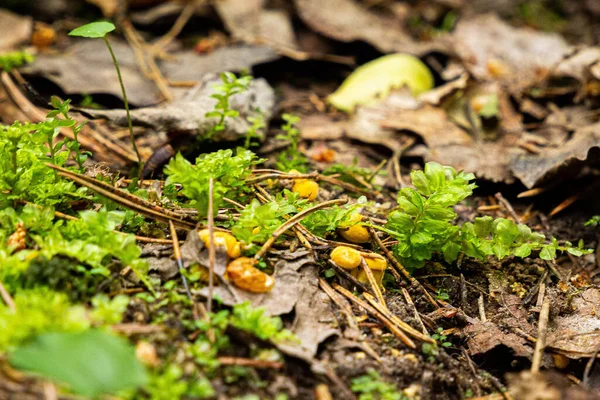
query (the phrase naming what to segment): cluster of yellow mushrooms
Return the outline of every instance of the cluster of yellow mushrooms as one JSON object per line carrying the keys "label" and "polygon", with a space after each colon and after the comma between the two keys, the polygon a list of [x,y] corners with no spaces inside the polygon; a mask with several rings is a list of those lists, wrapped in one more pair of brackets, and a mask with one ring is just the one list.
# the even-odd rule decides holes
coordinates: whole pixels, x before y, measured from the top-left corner
{"label": "cluster of yellow mushrooms", "polygon": [[[242,245],[232,234],[222,231],[214,231],[215,246],[225,250],[229,260],[226,270],[226,277],[236,286],[244,290],[259,293],[270,291],[276,285],[273,277],[256,268],[257,260],[249,257],[242,257]],[[382,281],[387,265],[386,259],[376,253],[364,252],[348,246],[338,246],[330,253],[330,259],[338,266],[346,270],[361,283],[369,284],[369,280],[364,268],[360,268],[363,259],[378,284],[382,288]],[[367,243],[371,240],[368,230],[363,226],[359,224],[363,216],[357,212],[351,215],[351,221],[358,224],[345,228],[338,229],[338,234],[347,241],[356,244]],[[317,197],[319,190],[318,183],[310,179],[296,179],[291,190],[303,198],[313,201]],[[210,244],[209,229],[204,229],[198,232],[199,237],[208,249]],[[289,173],[300,173],[293,170]]]}

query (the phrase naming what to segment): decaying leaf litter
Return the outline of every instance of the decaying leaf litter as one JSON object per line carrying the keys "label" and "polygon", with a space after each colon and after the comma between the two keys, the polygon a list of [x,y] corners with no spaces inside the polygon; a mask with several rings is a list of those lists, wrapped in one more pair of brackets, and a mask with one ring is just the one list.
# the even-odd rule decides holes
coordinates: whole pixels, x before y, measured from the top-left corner
{"label": "decaying leaf litter", "polygon": [[[1,11],[2,123],[47,121],[34,128],[5,130],[6,151],[21,155],[3,168],[1,298],[2,394],[8,398],[62,397],[70,392],[92,396],[103,393],[125,398],[374,398],[395,399],[596,398],[597,376],[593,361],[598,354],[597,228],[583,226],[595,212],[599,139],[597,104],[600,65],[594,3],[503,2],[494,8],[484,2],[374,2],[353,0],[273,2],[228,0],[215,3],[93,1],[63,4],[52,11],[37,3]],[[120,88],[110,55],[100,41],[69,38],[67,32],[93,19],[112,19],[118,30],[109,37],[121,67],[146,180],[139,182]],[[72,351],[83,364],[99,355],[82,349],[100,345],[107,360],[127,354],[131,375],[109,368],[73,377],[71,364],[61,365],[52,354]],[[255,77],[223,103],[224,86],[234,90],[246,69]],[[79,123],[55,125],[48,111],[57,107]],[[67,137],[48,158],[44,141],[29,140],[22,132],[54,141]],[[469,198],[471,176],[454,174],[440,165],[475,174],[480,188]],[[394,60],[402,60],[405,74],[389,80],[404,87],[386,87],[385,78],[399,72]],[[453,188],[444,200],[431,195],[444,190],[441,181]],[[436,209],[436,213],[412,214],[420,205]],[[241,144],[267,160],[263,163],[249,151],[234,151]],[[75,161],[85,159],[84,149],[92,152],[81,169]],[[72,98],[70,105],[49,97]],[[102,331],[117,332],[120,342]],[[45,380],[22,371],[37,371]]]}

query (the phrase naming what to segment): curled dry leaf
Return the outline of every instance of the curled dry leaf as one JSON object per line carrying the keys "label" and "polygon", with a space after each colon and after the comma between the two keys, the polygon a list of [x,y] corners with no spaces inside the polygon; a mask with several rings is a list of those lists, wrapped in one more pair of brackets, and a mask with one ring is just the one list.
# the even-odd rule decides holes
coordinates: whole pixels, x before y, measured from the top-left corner
{"label": "curled dry leaf", "polygon": [[600,290],[594,288],[590,288],[583,291],[573,298],[572,303],[574,309],[573,313],[556,317],[549,326],[547,337],[547,345],[554,351],[574,359],[590,357],[600,346],[600,319],[597,315],[597,306],[600,301]]}
{"label": "curled dry leaf", "polygon": [[399,26],[396,20],[383,15],[377,14],[362,7],[355,0],[295,0],[298,15],[309,27],[326,36],[344,42],[349,42],[360,40],[368,43],[385,53],[394,52],[403,52],[417,55],[421,55],[436,50],[448,52],[450,48],[443,39],[429,42],[416,42],[403,30]]}
{"label": "curled dry leaf", "polygon": [[223,20],[226,27],[232,34],[235,38],[243,40],[249,43],[255,43],[262,42],[275,48],[282,47],[293,49],[297,47],[293,29],[289,16],[284,10],[268,10],[264,8],[265,4],[265,0],[225,0],[215,3],[215,7],[219,15]]}
{"label": "curled dry leaf", "polygon": [[531,29],[512,27],[493,14],[488,14],[460,20],[453,35],[453,41],[456,52],[473,76],[482,80],[498,80],[506,84],[512,89],[524,88],[532,83],[544,78],[553,66],[557,63],[570,51],[570,47],[559,34],[538,32]]}
{"label": "curled dry leaf", "polygon": [[[215,86],[221,83],[220,79],[214,75],[208,75],[195,87],[186,92],[182,97],[171,102],[154,107],[132,110],[131,115],[133,124],[150,128],[156,132],[197,134],[201,135],[210,130],[215,124],[215,118],[206,118],[205,113],[213,110],[216,100],[210,97],[215,91]],[[262,79],[254,79],[247,91],[233,96],[230,101],[231,108],[239,112],[240,117],[233,119],[228,119],[226,129],[214,135],[211,139],[217,141],[235,141],[244,136],[251,125],[247,118],[258,115],[256,109],[260,110],[267,124],[273,112],[275,97],[273,89]],[[95,118],[105,118],[117,125],[127,126],[127,115],[125,110],[94,110],[88,109],[87,113]]]}
{"label": "curled dry leaf", "polygon": [[[24,73],[40,76],[48,79],[59,86],[67,95],[80,94],[110,94],[120,98],[122,94],[111,57],[103,41],[85,40],[74,44],[65,54],[40,54],[33,63],[22,69]],[[208,75],[224,71],[235,72],[250,68],[256,64],[270,61],[280,58],[278,54],[268,47],[243,45],[218,49],[210,54],[200,55],[191,50],[174,54],[172,58],[160,62],[159,67],[169,81],[200,81]],[[123,41],[111,37],[111,45],[119,63],[129,102],[137,106],[147,106],[154,105],[161,101],[161,95],[155,83],[141,72],[131,48]]]}
{"label": "curled dry leaf", "polygon": [[33,26],[32,18],[18,15],[6,10],[0,9],[0,50],[9,50],[26,41],[30,38]]}

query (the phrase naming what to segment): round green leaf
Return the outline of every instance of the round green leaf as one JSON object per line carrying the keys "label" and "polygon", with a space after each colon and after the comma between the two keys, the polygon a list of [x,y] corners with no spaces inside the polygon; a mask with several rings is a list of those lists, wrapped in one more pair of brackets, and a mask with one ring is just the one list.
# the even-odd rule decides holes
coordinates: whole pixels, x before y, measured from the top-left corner
{"label": "round green leaf", "polygon": [[385,97],[392,89],[401,87],[405,85],[416,95],[431,89],[434,83],[433,77],[427,66],[416,57],[406,54],[390,54],[369,62],[356,69],[343,83],[338,90],[328,97],[329,103],[342,111],[351,112],[356,105],[372,104],[379,98]]}
{"label": "round green leaf", "polygon": [[69,32],[69,36],[73,36],[91,38],[103,38],[108,33],[115,30],[115,27],[111,22],[100,21],[87,24],[79,27]]}
{"label": "round green leaf", "polygon": [[114,394],[122,390],[138,387],[147,383],[146,371],[136,358],[134,348],[122,338],[97,330],[91,330],[81,333],[48,333],[38,336],[36,340],[18,349],[10,355],[10,362],[16,368],[32,372],[49,379],[65,384],[75,393],[91,397],[96,397],[102,394]]}

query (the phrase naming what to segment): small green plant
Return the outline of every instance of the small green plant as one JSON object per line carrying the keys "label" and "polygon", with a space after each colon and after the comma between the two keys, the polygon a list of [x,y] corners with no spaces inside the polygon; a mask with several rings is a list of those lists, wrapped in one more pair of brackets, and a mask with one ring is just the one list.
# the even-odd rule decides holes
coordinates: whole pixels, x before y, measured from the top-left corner
{"label": "small green plant", "polygon": [[13,51],[15,52],[1,53],[0,56],[0,66],[4,71],[9,72],[13,69],[29,63],[33,62],[34,56],[26,51]]}
{"label": "small green plant", "polygon": [[100,21],[87,24],[79,27],[69,32],[70,36],[89,38],[102,38],[104,41],[108,49],[114,64],[121,89],[128,122],[128,126],[130,135],[131,143],[138,160],[139,173],[141,174],[143,170],[143,162],[135,141],[133,130],[133,126],[128,103],[127,96],[120,69],[118,62],[108,39],[106,35],[116,29],[112,23],[104,21]]}
{"label": "small green plant", "polygon": [[263,340],[271,340],[275,342],[290,341],[298,340],[291,332],[283,328],[283,324],[280,318],[266,316],[264,308],[255,308],[248,302],[244,302],[233,307],[230,321],[231,325],[239,329],[246,331]]}
{"label": "small green plant", "polygon": [[223,202],[223,197],[236,198],[249,190],[244,180],[250,175],[252,166],[262,162],[253,152],[239,147],[233,156],[233,151],[229,149],[201,155],[196,159],[196,165],[191,164],[180,153],[173,157],[165,168],[165,173],[168,177],[165,184],[179,184],[183,186],[181,193],[192,200],[191,206],[195,207],[201,216],[207,216],[209,193],[209,181],[212,177],[214,181],[214,208],[216,212]]}
{"label": "small green plant", "polygon": [[115,394],[121,390],[134,389],[147,383],[146,371],[135,356],[135,350],[125,339],[115,336],[104,331],[91,329],[83,332],[59,332],[45,333],[37,337],[31,343],[27,343],[10,354],[9,360],[13,366],[25,370],[67,386],[73,392],[84,396],[97,398],[104,394]]}
{"label": "small green plant", "polygon": [[436,333],[432,334],[431,338],[435,340],[443,347],[451,347],[452,343],[448,341],[447,340],[448,336],[443,333],[443,327],[439,327],[436,329]]}
{"label": "small green plant", "polygon": [[[240,115],[238,111],[230,108],[230,100],[233,95],[247,91],[253,77],[248,75],[237,77],[234,73],[228,72],[220,73],[222,84],[215,87],[216,92],[210,96],[217,100],[213,110],[205,114],[205,117],[218,119],[216,123],[208,133],[203,137],[209,139],[216,133],[224,130],[227,126],[226,121],[227,118],[236,118]],[[260,129],[257,126],[256,130]]]}
{"label": "small green plant", "polygon": [[440,300],[445,301],[449,300],[449,295],[446,289],[437,289],[436,294],[436,299]]}
{"label": "small green plant", "polygon": [[467,256],[482,260],[489,256],[494,256],[500,260],[508,256],[527,257],[535,250],[540,252],[539,257],[546,260],[554,259],[557,250],[566,251],[576,256],[587,254],[592,250],[584,249],[581,240],[576,248],[569,241],[560,246],[556,239],[552,238],[551,243],[545,243],[545,235],[533,232],[525,224],[517,224],[510,220],[502,218],[493,219],[489,216],[476,218],[473,223],[468,222],[460,226],[454,222],[456,215],[452,207],[471,195],[475,185],[472,181],[475,175],[456,171],[450,167],[444,167],[437,163],[430,162],[425,165],[424,171],[413,171],[410,177],[415,188],[403,188],[398,195],[398,209],[390,213],[385,227],[379,227],[400,242],[394,247],[395,256],[410,269],[419,268],[436,253],[441,253],[445,261],[450,263],[456,260],[461,252]]}
{"label": "small green plant", "polygon": [[[322,172],[323,175],[339,175],[340,180],[354,184],[363,185],[366,183],[371,185],[377,175],[372,169],[357,167],[358,159],[354,158],[351,165],[338,164],[334,164],[326,168]],[[381,171],[377,174],[384,174],[386,171]]]}
{"label": "small green plant", "polygon": [[145,389],[151,400],[179,400],[183,398],[194,398],[203,399],[213,397],[215,392],[209,380],[202,376],[192,377],[185,381],[183,371],[178,365],[173,364],[169,364],[161,370],[157,371],[150,375],[149,383]]}
{"label": "small green plant", "polygon": [[585,227],[586,226],[596,227],[600,225],[600,216],[593,216],[585,223]]}
{"label": "small green plant", "polygon": [[318,210],[304,218],[301,223],[304,226],[317,236],[323,237],[329,233],[334,232],[340,228],[347,228],[357,224],[361,221],[355,219],[355,215],[360,208],[364,207],[367,203],[366,197],[360,197],[356,203],[339,206],[335,205],[329,208]]}
{"label": "small green plant", "polygon": [[92,299],[91,303],[94,308],[90,316],[94,323],[100,325],[114,325],[120,323],[127,308],[130,300],[128,296],[124,295],[118,295],[111,299],[106,294],[98,294]]}
{"label": "small green plant", "polygon": [[282,118],[285,122],[281,128],[285,133],[276,135],[276,139],[285,140],[289,145],[284,151],[279,154],[276,166],[278,170],[287,171],[294,169],[303,172],[307,171],[308,162],[305,156],[299,151],[298,146],[300,138],[300,131],[296,126],[300,119],[300,118],[291,114],[283,114]]}
{"label": "small green plant", "polygon": [[447,340],[447,335],[443,334],[443,328],[438,327],[435,333],[431,335],[431,338],[435,340],[435,343],[422,343],[422,351],[424,355],[428,356],[428,360],[431,362],[435,362],[435,358],[439,353],[439,346],[446,348],[451,347],[452,343]]}
{"label": "small green plant", "polygon": [[271,235],[284,221],[284,215],[295,213],[307,204],[307,201],[299,198],[298,194],[292,192],[288,190],[284,190],[283,194],[277,194],[275,200],[265,204],[261,204],[258,200],[254,199],[241,211],[240,216],[232,228],[232,232],[237,239],[249,245],[253,243],[264,243]]}
{"label": "small green plant", "polygon": [[261,135],[262,134],[258,133],[266,127],[264,115],[257,109],[257,115],[252,117],[248,117],[247,120],[252,124],[248,131],[246,135],[245,141],[244,148],[248,149],[253,146],[256,146],[260,143],[253,141],[256,139],[261,139]]}
{"label": "small green plant", "polygon": [[14,297],[16,312],[12,311],[9,307],[0,302],[0,355],[17,347],[42,333],[51,331],[58,332],[80,332],[89,328],[90,324],[85,315],[84,306],[74,305],[70,303],[66,294],[58,293],[47,288],[42,287],[34,289],[17,291]]}
{"label": "small green plant", "polygon": [[398,390],[394,384],[385,382],[377,372],[373,370],[369,370],[367,374],[356,378],[352,379],[351,390],[358,395],[358,400],[408,400],[407,396],[400,392]]}
{"label": "small green plant", "polygon": [[79,124],[77,124],[75,120],[69,116],[70,104],[70,98],[63,102],[58,97],[54,96],[51,99],[51,103],[54,109],[48,113],[47,118],[55,118],[60,114],[63,118],[61,125],[64,126],[68,126],[72,131],[74,140],[69,140],[66,138],[53,145],[52,143],[55,133],[48,131],[47,136],[48,146],[50,150],[52,162],[54,162],[54,155],[61,150],[64,145],[68,150],[74,154],[73,158],[79,168],[80,172],[84,171],[83,164],[92,153],[88,151],[81,151],[78,136],[86,122]]}

